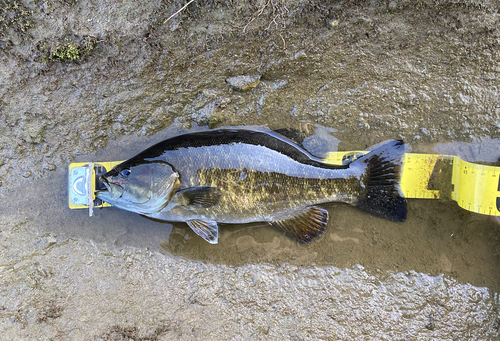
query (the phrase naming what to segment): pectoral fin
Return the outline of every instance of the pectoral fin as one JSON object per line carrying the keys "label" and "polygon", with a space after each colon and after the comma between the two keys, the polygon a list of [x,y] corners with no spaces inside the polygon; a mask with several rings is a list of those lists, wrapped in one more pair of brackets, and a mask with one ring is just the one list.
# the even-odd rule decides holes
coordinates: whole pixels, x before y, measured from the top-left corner
{"label": "pectoral fin", "polygon": [[218,244],[218,227],[217,222],[213,221],[195,220],[190,220],[186,222],[192,230],[197,234],[207,241],[212,244]]}
{"label": "pectoral fin", "polygon": [[200,186],[198,187],[192,187],[180,190],[178,194],[182,196],[184,205],[193,205],[201,207],[210,207],[215,205],[219,202],[220,196],[220,191],[216,187],[204,186]]}
{"label": "pectoral fin", "polygon": [[316,206],[310,206],[295,212],[279,220],[271,222],[271,225],[276,226],[302,243],[309,243],[315,238],[323,235],[327,227],[328,217],[328,211],[323,208]]}

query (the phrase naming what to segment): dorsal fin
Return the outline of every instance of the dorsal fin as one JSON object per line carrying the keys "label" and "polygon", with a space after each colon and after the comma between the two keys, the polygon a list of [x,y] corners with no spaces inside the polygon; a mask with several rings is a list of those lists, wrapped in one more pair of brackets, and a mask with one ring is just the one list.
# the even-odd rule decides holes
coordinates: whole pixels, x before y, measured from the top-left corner
{"label": "dorsal fin", "polygon": [[334,166],[324,163],[322,159],[314,156],[302,147],[289,139],[278,133],[271,131],[262,131],[239,128],[227,129],[222,128],[213,130],[188,133],[172,137],[156,144],[145,150],[126,162],[131,164],[142,163],[149,159],[154,159],[163,156],[166,152],[188,148],[204,148],[215,145],[228,145],[234,143],[241,143],[251,145],[264,146],[269,149],[277,151],[299,162],[321,168],[333,169],[340,168],[346,168],[346,166]]}

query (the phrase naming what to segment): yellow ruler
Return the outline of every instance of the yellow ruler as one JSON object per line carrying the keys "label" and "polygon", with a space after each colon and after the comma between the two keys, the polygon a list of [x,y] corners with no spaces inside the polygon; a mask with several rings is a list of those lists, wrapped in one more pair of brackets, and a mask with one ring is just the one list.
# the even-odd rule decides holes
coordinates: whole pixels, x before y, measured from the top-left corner
{"label": "yellow ruler", "polygon": [[69,168],[68,191],[69,209],[89,209],[89,216],[93,215],[92,211],[93,207],[108,207],[112,205],[104,202],[96,204],[96,199],[95,194],[98,176],[106,171],[111,170],[116,165],[123,161],[117,161],[115,162],[96,162],[74,163],[70,163]]}
{"label": "yellow ruler", "polygon": [[[406,153],[403,162],[403,170],[401,182],[401,187],[405,198],[439,199],[455,200],[459,206],[469,211],[487,215],[500,216],[500,167],[489,166],[466,162],[455,156],[411,153]],[[346,160],[351,161],[368,152],[364,151],[357,151],[353,152],[332,152],[327,155],[325,163],[336,165],[345,164]]]}
{"label": "yellow ruler", "polygon": [[[401,184],[403,193],[406,198],[437,199],[454,200],[459,206],[469,211],[487,215],[500,216],[500,167],[489,166],[466,162],[455,156],[411,153],[406,153],[404,157]],[[91,216],[93,207],[105,207],[110,205],[106,203],[96,202],[95,193],[98,175],[123,161],[116,162],[71,163],[69,167],[68,191],[69,195],[69,208],[74,209],[88,209]],[[352,161],[358,157],[367,153],[367,151],[351,151],[347,152],[329,152],[324,162],[333,165],[342,165]]]}

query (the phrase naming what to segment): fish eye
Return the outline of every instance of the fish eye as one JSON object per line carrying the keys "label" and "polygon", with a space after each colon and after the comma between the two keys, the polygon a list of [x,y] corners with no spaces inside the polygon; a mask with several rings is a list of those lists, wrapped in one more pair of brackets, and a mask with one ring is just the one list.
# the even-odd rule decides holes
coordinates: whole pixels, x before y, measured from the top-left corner
{"label": "fish eye", "polygon": [[127,178],[130,174],[132,172],[128,169],[123,169],[120,173],[123,177]]}

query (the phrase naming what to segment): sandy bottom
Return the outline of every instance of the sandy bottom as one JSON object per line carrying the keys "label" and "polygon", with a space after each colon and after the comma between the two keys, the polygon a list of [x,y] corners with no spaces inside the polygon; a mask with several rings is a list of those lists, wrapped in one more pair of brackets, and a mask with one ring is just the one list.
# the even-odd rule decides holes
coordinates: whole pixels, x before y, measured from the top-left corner
{"label": "sandy bottom", "polygon": [[158,223],[114,208],[98,209],[95,217],[89,218],[86,211],[68,210],[65,191],[66,172],[58,170],[51,176],[11,191],[3,197],[0,218],[0,291],[0,329],[7,340],[47,339],[60,340],[138,340],[205,339],[209,340],[250,339],[332,339],[354,340],[379,338],[388,340],[467,339],[496,340],[499,334],[500,251],[499,246],[500,225],[498,219],[470,213],[461,209],[454,202],[429,200],[409,200],[408,220],[404,223],[393,223],[370,215],[344,204],[328,205],[331,219],[326,235],[311,244],[300,244],[272,228],[261,224],[222,227],[219,245],[209,245],[183,224]]}

